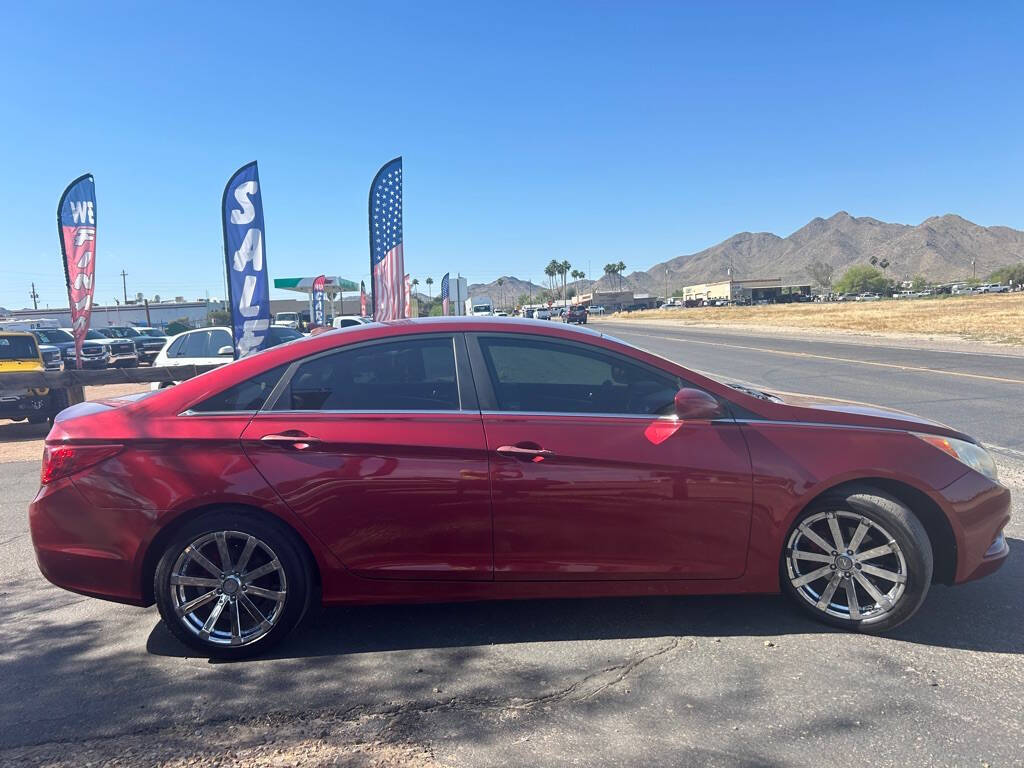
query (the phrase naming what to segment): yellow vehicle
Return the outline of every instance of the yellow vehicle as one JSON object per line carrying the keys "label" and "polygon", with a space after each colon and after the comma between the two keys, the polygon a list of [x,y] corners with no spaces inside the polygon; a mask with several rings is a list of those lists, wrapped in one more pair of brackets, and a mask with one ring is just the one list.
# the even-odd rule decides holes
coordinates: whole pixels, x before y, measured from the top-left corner
{"label": "yellow vehicle", "polygon": [[62,389],[12,387],[4,383],[4,373],[44,371],[44,362],[35,338],[30,332],[0,331],[0,419],[27,420],[31,423],[41,423],[53,418],[57,413],[68,405],[67,391]]}

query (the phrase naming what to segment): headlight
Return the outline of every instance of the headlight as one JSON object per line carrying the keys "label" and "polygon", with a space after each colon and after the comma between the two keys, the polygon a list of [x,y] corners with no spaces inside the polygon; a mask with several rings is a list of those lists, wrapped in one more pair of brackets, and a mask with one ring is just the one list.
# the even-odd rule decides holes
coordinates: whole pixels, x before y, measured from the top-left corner
{"label": "headlight", "polygon": [[63,350],[64,357],[70,358],[75,356],[75,347],[68,347]]}
{"label": "headlight", "polygon": [[996,464],[990,454],[981,446],[970,442],[954,438],[922,433],[912,433],[917,437],[952,456],[967,466],[994,481],[998,480]]}

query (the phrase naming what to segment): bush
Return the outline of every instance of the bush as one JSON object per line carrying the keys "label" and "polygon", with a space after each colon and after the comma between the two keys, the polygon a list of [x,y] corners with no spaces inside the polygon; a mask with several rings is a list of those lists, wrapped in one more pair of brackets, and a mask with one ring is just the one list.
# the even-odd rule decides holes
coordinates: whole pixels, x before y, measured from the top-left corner
{"label": "bush", "polygon": [[1012,281],[1015,286],[1024,283],[1024,261],[1015,265],[1004,267],[992,273],[989,278],[990,282],[997,282],[1001,284],[1008,284]]}
{"label": "bush", "polygon": [[188,318],[179,318],[167,324],[165,331],[170,336],[176,335],[185,331],[192,329],[192,325]]}
{"label": "bush", "polygon": [[837,293],[861,293],[866,292],[885,293],[891,291],[891,281],[883,275],[882,271],[870,266],[857,265],[849,268],[835,284],[833,289]]}

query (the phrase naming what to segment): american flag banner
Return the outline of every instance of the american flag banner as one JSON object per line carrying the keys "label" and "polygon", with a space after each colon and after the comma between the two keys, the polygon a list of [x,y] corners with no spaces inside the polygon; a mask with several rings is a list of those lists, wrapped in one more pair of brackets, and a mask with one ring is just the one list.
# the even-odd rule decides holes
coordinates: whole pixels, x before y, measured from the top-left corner
{"label": "american flag banner", "polygon": [[81,368],[81,358],[82,344],[89,329],[95,284],[96,206],[94,179],[89,173],[74,180],[65,190],[59,201],[57,211],[57,223],[66,279],[71,317],[71,323],[75,344],[77,367]]}
{"label": "american flag banner", "polygon": [[367,296],[365,288],[365,282],[361,280],[360,285],[360,313],[362,317],[367,317]]}
{"label": "american flag banner", "polygon": [[408,274],[404,274],[404,318],[411,318],[411,276]]}
{"label": "american flag banner", "polygon": [[405,316],[405,293],[403,284],[404,266],[402,213],[402,158],[398,157],[383,166],[374,177],[369,196],[369,236],[370,240],[373,316],[376,321],[398,320]]}
{"label": "american flag banner", "polygon": [[449,312],[449,299],[450,295],[449,280],[450,273],[446,273],[441,280],[441,294],[443,315],[447,316]]}

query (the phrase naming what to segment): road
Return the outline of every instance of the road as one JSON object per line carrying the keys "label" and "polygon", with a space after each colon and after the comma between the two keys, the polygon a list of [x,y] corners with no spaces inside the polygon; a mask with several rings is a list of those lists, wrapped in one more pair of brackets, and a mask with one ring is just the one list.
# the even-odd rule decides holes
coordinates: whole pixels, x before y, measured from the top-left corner
{"label": "road", "polygon": [[0,681],[0,763],[63,760],[68,764],[128,755],[149,763],[172,756],[231,758],[226,748],[263,748],[315,762],[336,747],[355,765],[777,765],[816,766],[826,764],[1005,766],[1024,762],[1020,692],[1024,687],[1024,562],[1018,553],[1024,542],[1024,431],[1018,415],[1024,359],[761,337],[744,334],[604,323],[593,326],[704,371],[771,387],[902,407],[953,424],[996,446],[1002,477],[1016,492],[1015,517],[1007,533],[1017,553],[995,577],[954,588],[934,587],[918,616],[885,639],[836,633],[804,618],[779,597],[670,598],[351,608],[324,612],[273,657],[226,665],[189,657],[159,624],[156,612],[82,598],[47,585],[35,571],[24,512],[38,485],[37,462],[0,463]]}

